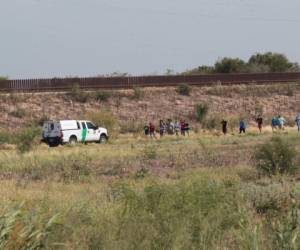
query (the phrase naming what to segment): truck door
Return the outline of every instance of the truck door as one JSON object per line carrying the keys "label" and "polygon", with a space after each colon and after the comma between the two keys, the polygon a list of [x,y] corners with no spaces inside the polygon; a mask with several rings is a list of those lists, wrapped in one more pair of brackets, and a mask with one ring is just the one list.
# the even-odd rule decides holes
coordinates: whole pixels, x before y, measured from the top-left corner
{"label": "truck door", "polygon": [[81,122],[82,131],[81,134],[81,141],[83,142],[87,141],[87,137],[88,133],[87,127],[85,122]]}
{"label": "truck door", "polygon": [[98,141],[100,137],[99,133],[98,135],[97,132],[97,128],[94,124],[90,122],[86,122],[88,132],[87,137],[87,141]]}

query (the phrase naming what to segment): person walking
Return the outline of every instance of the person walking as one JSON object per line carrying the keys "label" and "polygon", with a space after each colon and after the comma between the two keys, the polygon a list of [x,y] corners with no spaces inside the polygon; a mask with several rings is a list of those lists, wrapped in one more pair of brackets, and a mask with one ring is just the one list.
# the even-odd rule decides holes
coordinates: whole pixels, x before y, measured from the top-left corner
{"label": "person walking", "polygon": [[159,124],[160,122],[160,131],[159,129],[160,133],[160,137],[163,137],[165,133],[166,125],[164,121],[162,120],[160,120]]}
{"label": "person walking", "polygon": [[144,129],[144,133],[147,138],[149,136],[150,128],[148,124],[145,124]]}
{"label": "person walking", "polygon": [[241,118],[240,123],[240,127],[239,131],[240,135],[241,133],[245,133],[246,131],[246,124],[243,118],[242,120]]}
{"label": "person walking", "polygon": [[228,131],[228,121],[223,119],[221,122],[222,126],[222,131],[224,135],[226,135]]}
{"label": "person walking", "polygon": [[174,133],[174,124],[172,120],[173,119],[168,119],[167,129],[167,133],[170,135],[173,135]]}
{"label": "person walking", "polygon": [[272,129],[273,133],[275,129],[276,130],[278,126],[278,118],[274,116],[272,119],[271,123]]}
{"label": "person walking", "polygon": [[280,115],[278,117],[278,121],[279,129],[284,130],[285,127],[284,127],[286,123],[286,122],[285,118]]}
{"label": "person walking", "polygon": [[190,126],[189,128],[189,123],[185,122],[184,129],[185,135],[186,133],[189,137]]}
{"label": "person walking", "polygon": [[175,122],[174,128],[176,136],[180,135],[179,134],[180,128],[180,123],[177,119]]}
{"label": "person walking", "polygon": [[263,119],[262,116],[258,116],[256,119],[257,124],[258,126],[258,128],[260,132],[261,134],[262,132]]}
{"label": "person walking", "polygon": [[300,114],[296,117],[295,121],[298,128],[298,132],[300,132]]}
{"label": "person walking", "polygon": [[151,138],[156,138],[155,133],[155,127],[153,123],[151,121],[149,124],[149,133]]}
{"label": "person walking", "polygon": [[182,120],[180,121],[181,135],[185,136],[185,120]]}

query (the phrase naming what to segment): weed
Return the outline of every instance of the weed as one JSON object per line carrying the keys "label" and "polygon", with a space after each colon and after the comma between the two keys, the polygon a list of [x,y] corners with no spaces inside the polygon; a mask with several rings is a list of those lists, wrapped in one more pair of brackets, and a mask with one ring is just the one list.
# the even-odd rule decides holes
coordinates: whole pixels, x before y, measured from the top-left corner
{"label": "weed", "polygon": [[146,177],[149,171],[148,169],[143,166],[142,167],[142,168],[137,171],[134,176],[136,179],[141,179]]}
{"label": "weed", "polygon": [[151,146],[146,146],[143,151],[143,156],[145,160],[151,160],[156,159],[157,155],[157,150],[155,145],[149,145]]}
{"label": "weed", "polygon": [[[271,133],[263,133],[259,137],[247,136],[227,136],[217,137],[206,134],[196,135],[191,134],[189,140],[166,137],[158,141],[142,139],[138,140],[123,136],[103,147],[99,145],[78,145],[74,147],[49,148],[42,146],[29,154],[21,155],[15,152],[14,147],[0,152],[0,194],[2,201],[0,205],[0,249],[92,249],[289,249],[299,249],[299,218],[298,214],[300,191],[297,176],[283,176],[268,178],[258,174],[252,154],[260,144],[271,137]],[[299,150],[300,143],[295,133],[288,133],[286,137],[289,147]],[[19,203],[24,200],[26,204],[20,209],[14,206],[14,202]],[[63,225],[59,225],[60,217],[64,221]],[[47,228],[48,221],[52,226]],[[59,214],[52,219],[54,214]]]}
{"label": "weed", "polygon": [[103,102],[107,102],[112,95],[112,92],[107,90],[100,90],[95,93],[95,97],[94,97],[96,101]]}
{"label": "weed", "polygon": [[88,101],[89,97],[88,93],[80,89],[80,85],[78,84],[74,84],[71,90],[71,96],[74,101],[84,103]]}
{"label": "weed", "polygon": [[144,90],[140,87],[134,86],[133,89],[133,99],[138,100],[142,99],[145,95],[145,94]]}
{"label": "weed", "polygon": [[269,226],[271,229],[272,234],[273,238],[274,249],[299,249],[300,245],[300,240],[298,236],[300,231],[299,210],[296,204],[297,203],[295,203],[290,211],[281,218],[269,218]]}
{"label": "weed", "polygon": [[181,84],[177,87],[176,92],[181,95],[188,96],[190,95],[192,89],[191,88],[188,84]]}
{"label": "weed", "polygon": [[47,239],[51,231],[54,226],[60,224],[59,219],[59,215],[57,214],[52,217],[43,225],[38,227],[30,221],[26,221],[25,214],[21,211],[23,204],[11,209],[3,215],[0,214],[0,249],[27,249],[36,250],[44,248]]}
{"label": "weed", "polygon": [[26,112],[25,109],[18,107],[13,111],[8,114],[17,118],[22,118],[26,116]]}
{"label": "weed", "polygon": [[195,109],[195,117],[198,122],[203,122],[203,121],[206,116],[208,112],[209,108],[207,104],[205,104],[199,103],[201,104],[196,104]]}
{"label": "weed", "polygon": [[18,148],[19,152],[24,153],[30,151],[33,147],[33,146],[37,144],[38,139],[41,135],[41,129],[38,127],[32,126],[24,129],[17,134],[17,139],[16,137],[17,143],[17,150]]}

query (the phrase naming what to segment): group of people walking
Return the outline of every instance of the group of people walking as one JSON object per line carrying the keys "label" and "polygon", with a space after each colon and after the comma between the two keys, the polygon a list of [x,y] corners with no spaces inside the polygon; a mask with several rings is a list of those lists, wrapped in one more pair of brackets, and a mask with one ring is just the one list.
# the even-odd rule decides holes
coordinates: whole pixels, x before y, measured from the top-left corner
{"label": "group of people walking", "polygon": [[[242,118],[239,122],[239,134],[246,133],[247,125],[246,121],[243,119]],[[228,128],[229,122],[227,120],[223,119],[221,122],[222,127],[222,131],[225,136],[228,132]],[[262,132],[263,118],[260,116],[256,118],[256,122],[258,126],[260,132]]]}
{"label": "group of people walking", "polygon": [[[276,116],[274,116],[271,121],[272,132],[273,131],[278,129],[280,130],[284,130],[285,126],[287,123],[286,119],[280,115]],[[239,133],[246,133],[246,131],[247,125],[245,120],[243,119],[241,119],[239,123]],[[255,120],[257,124],[260,133],[262,132],[263,124],[263,118],[260,114]],[[224,135],[227,134],[228,130],[228,122],[227,120],[223,120],[221,121],[222,127],[222,131]],[[299,133],[300,131],[300,113],[296,118],[295,120],[298,130]]]}
{"label": "group of people walking", "polygon": [[190,130],[189,123],[188,123],[184,120],[175,120],[175,122],[172,121],[172,119],[167,119],[167,121],[161,120],[159,122],[159,127],[157,130],[153,122],[149,122],[149,124],[145,124],[144,129],[145,136],[156,137],[156,132],[159,131],[160,137],[162,137],[167,134],[170,135],[175,135],[179,136],[179,134],[183,136],[188,135]]}
{"label": "group of people walking", "polygon": [[[150,122],[144,126],[144,130],[145,136],[149,136],[155,138],[157,133],[162,137],[167,134],[170,135],[178,135],[176,136],[183,135],[181,136],[189,135],[190,129],[189,123],[184,120],[176,120],[173,123],[172,119],[167,119],[166,121],[162,120],[159,121],[159,128],[156,128],[153,122]],[[280,115],[279,115],[272,118],[271,122],[271,126],[273,131],[278,129],[283,131],[287,123],[286,119]],[[247,124],[245,119],[240,119],[239,124],[239,134],[246,133]],[[263,117],[260,115],[255,118],[260,134],[262,131],[264,121]],[[221,122],[222,127],[222,131],[225,136],[228,132],[228,127],[229,123],[225,118]],[[300,131],[300,113],[295,120],[299,133]]]}

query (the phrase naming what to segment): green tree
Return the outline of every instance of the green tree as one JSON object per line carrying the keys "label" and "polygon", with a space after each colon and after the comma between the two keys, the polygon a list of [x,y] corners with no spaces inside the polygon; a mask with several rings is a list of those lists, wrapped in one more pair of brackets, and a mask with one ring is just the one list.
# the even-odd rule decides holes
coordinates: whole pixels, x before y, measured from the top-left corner
{"label": "green tree", "polygon": [[0,76],[0,82],[4,82],[4,81],[8,80],[8,77],[2,76]]}
{"label": "green tree", "polygon": [[184,74],[191,75],[196,75],[207,74],[211,74],[215,72],[215,70],[214,66],[211,66],[204,65],[200,66],[189,71],[185,72],[184,73]]}
{"label": "green tree", "polygon": [[255,65],[264,67],[268,67],[269,71],[272,72],[282,72],[295,71],[299,70],[299,66],[297,63],[293,63],[289,61],[289,60],[285,55],[277,53],[268,52],[263,54],[258,53],[254,55],[251,56],[248,62],[248,65],[251,66]]}
{"label": "green tree", "polygon": [[218,73],[237,73],[246,72],[246,70],[247,64],[242,60],[238,58],[228,58],[226,57],[216,62],[215,65],[215,72]]}

